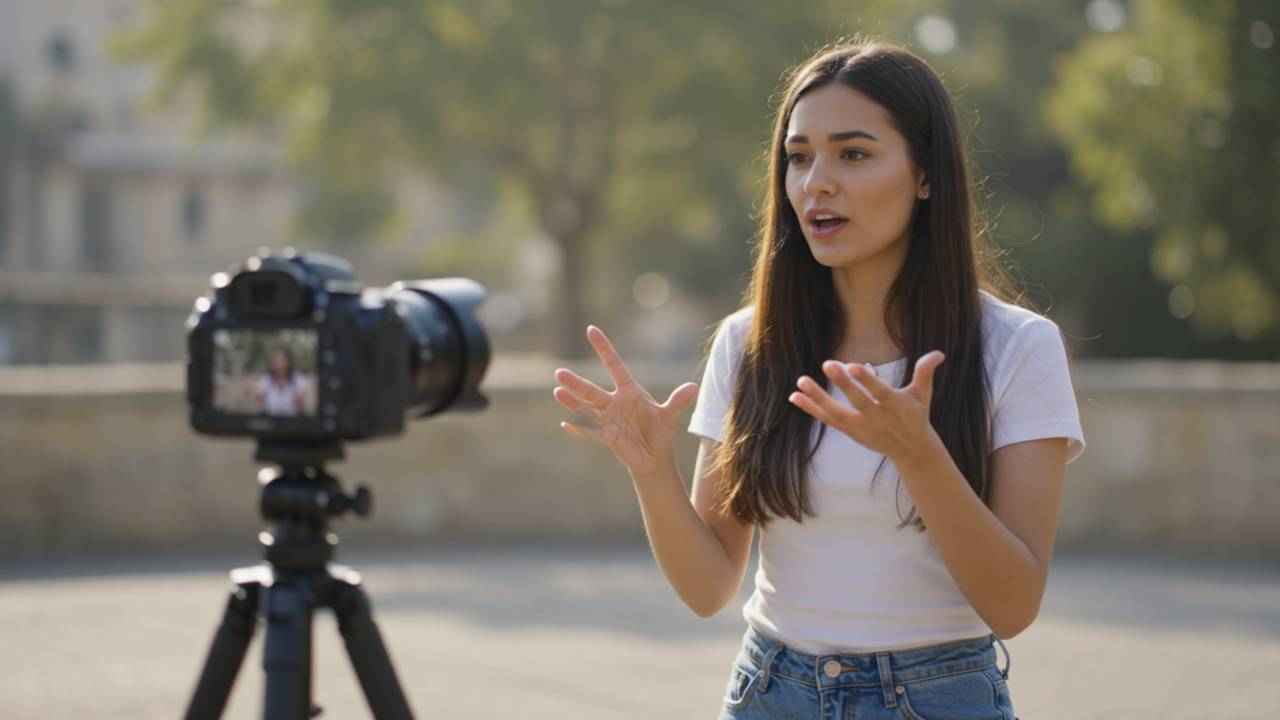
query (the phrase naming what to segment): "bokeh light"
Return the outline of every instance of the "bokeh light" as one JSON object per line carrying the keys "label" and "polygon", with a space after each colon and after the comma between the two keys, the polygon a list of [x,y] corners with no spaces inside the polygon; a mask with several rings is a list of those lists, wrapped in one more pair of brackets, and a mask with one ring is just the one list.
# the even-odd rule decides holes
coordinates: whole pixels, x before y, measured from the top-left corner
{"label": "bokeh light", "polygon": [[633,284],[633,296],[637,304],[648,309],[655,309],[661,307],[671,298],[671,284],[665,275],[657,272],[647,272],[638,276]]}

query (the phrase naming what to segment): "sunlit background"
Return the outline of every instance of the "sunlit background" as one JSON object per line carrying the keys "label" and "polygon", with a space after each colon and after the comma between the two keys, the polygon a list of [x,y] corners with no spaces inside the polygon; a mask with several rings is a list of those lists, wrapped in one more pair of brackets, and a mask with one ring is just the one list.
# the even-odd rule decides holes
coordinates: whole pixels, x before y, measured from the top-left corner
{"label": "sunlit background", "polygon": [[0,51],[0,321],[0,364],[170,361],[182,358],[181,320],[209,275],[264,245],[294,244],[348,256],[367,282],[457,273],[475,277],[494,291],[486,318],[500,350],[580,354],[583,319],[619,329],[656,357],[695,355],[709,324],[736,305],[748,266],[771,96],[783,70],[829,40],[863,33],[907,43],[936,66],[959,103],[992,233],[1035,304],[1068,331],[1076,357],[1273,358],[1280,346],[1276,91],[1280,81],[1273,2],[1138,1],[705,3],[612,1],[305,2],[298,0],[6,1]]}
{"label": "sunlit background", "polygon": [[[110,597],[95,579],[148,574],[159,597],[183,582],[204,582],[182,646],[147,645],[175,676],[143,683],[117,663],[101,679],[117,703],[94,706],[91,693],[56,693],[66,674],[103,668],[62,665],[84,633],[67,629],[30,663],[16,656],[0,663],[2,717],[172,717],[188,691],[219,605],[224,563],[250,564],[257,556],[254,469],[248,442],[201,439],[188,428],[183,395],[186,315],[211,278],[266,246],[322,251],[348,259],[364,284],[461,274],[483,283],[490,296],[480,313],[495,350],[488,412],[416,422],[405,439],[352,447],[337,471],[368,483],[378,498],[372,519],[343,522],[342,538],[369,548],[430,548],[443,567],[465,565],[439,546],[544,543],[564,549],[533,557],[578,578],[536,587],[525,604],[487,606],[495,624],[573,626],[644,635],[640,620],[526,616],[563,596],[619,603],[655,623],[693,625],[644,552],[625,554],[625,579],[669,604],[640,610],[592,583],[597,543],[644,549],[639,512],[624,470],[606,450],[564,434],[551,390],[558,365],[606,380],[582,335],[588,322],[603,327],[656,397],[693,378],[715,322],[739,306],[750,268],[770,115],[784,71],[827,43],[861,34],[904,43],[937,68],[955,99],[973,161],[985,227],[1031,306],[1065,331],[1089,450],[1069,468],[1058,547],[1068,557],[1172,558],[1191,562],[1117,600],[1096,578],[1132,577],[1123,566],[1069,565],[1045,630],[1016,642],[1041,661],[1106,645],[1214,654],[1280,673],[1280,530],[1280,144],[1280,6],[1273,0],[830,0],[800,3],[728,0],[0,0],[0,537],[0,627],[55,625],[85,609],[56,609],[72,592],[44,581],[47,572]],[[1028,717],[1205,717],[1188,704],[1161,705],[1166,677],[1149,676],[1135,699],[1094,698],[1093,714],[1062,708],[1088,694],[1084,686],[1053,683],[1026,660]],[[711,717],[742,624],[731,608],[718,617],[706,670],[669,697],[704,704],[688,714],[633,696],[634,717]],[[1264,717],[1280,703],[1275,685],[1224,675],[1241,701],[1235,717]],[[422,573],[458,585],[449,609],[497,591],[484,576]],[[438,596],[403,593],[399,630],[441,609]],[[1148,617],[1088,608],[1129,608],[1153,586],[1180,600]],[[626,717],[581,700],[534,717]],[[1211,627],[1182,645],[1162,646],[1147,633]],[[688,650],[660,637],[644,656],[662,664]],[[363,558],[396,587],[395,562],[373,551]],[[696,438],[678,444],[683,477],[691,477]],[[142,556],[167,558],[159,565],[104,571]],[[524,560],[485,558],[504,573]],[[186,568],[185,554],[217,559]]]}

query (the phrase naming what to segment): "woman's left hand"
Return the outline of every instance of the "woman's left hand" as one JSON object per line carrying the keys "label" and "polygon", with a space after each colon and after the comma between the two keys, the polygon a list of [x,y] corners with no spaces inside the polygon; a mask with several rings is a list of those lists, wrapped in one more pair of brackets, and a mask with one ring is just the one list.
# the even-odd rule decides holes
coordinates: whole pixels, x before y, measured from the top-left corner
{"label": "woman's left hand", "polygon": [[[823,422],[841,431],[868,449],[883,454],[896,464],[926,451],[938,438],[929,421],[934,372],[945,358],[942,352],[936,350],[922,356],[916,364],[912,383],[901,390],[890,387],[881,381],[866,366],[829,360],[823,363],[823,371],[850,401],[852,407],[838,402],[809,376],[801,376],[796,383],[799,391],[791,394],[789,400],[798,407]],[[855,379],[866,388],[866,393],[855,384]]]}

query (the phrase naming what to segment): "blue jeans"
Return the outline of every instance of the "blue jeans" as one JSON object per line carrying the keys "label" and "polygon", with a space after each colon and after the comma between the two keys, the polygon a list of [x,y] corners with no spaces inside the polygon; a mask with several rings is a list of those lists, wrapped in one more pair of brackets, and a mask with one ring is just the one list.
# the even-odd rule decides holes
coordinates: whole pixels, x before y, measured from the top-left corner
{"label": "blue jeans", "polygon": [[[903,720],[1016,720],[1007,685],[1009,653],[995,635],[913,649],[850,655],[810,655],[793,650],[748,628],[740,652],[734,660],[719,720]],[[1006,661],[1003,671],[997,666],[994,642],[1004,648]]]}

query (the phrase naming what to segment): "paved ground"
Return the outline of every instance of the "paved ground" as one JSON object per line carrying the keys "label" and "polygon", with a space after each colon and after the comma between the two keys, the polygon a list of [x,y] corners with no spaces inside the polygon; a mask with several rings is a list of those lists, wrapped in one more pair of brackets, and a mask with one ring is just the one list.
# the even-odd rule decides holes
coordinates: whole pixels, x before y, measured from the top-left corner
{"label": "paved ground", "polygon": [[[743,625],[736,605],[710,620],[700,620],[678,603],[644,547],[500,547],[363,552],[344,547],[342,559],[362,570],[401,678],[419,718],[714,718]],[[1280,718],[1280,564],[1222,564],[1145,559],[1059,556],[1040,620],[1009,645],[1012,656],[1011,688],[1023,719],[1085,718]],[[33,567],[0,567],[0,717],[7,719],[168,718],[180,717],[225,600],[226,568],[257,559],[250,550],[238,557],[80,561]],[[369,717],[332,620],[326,613],[316,619],[316,699],[330,719]],[[225,718],[257,718],[261,696],[261,647],[254,642]]]}

